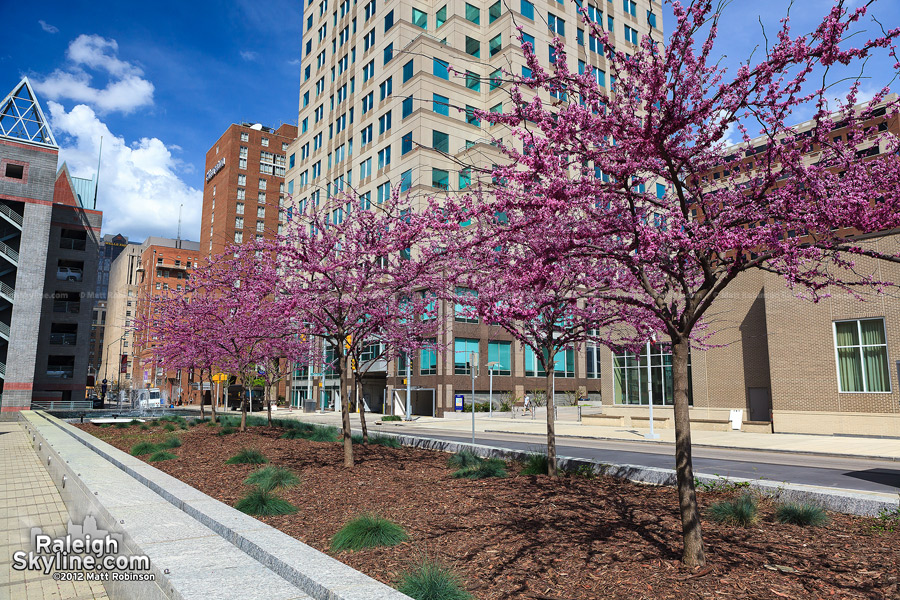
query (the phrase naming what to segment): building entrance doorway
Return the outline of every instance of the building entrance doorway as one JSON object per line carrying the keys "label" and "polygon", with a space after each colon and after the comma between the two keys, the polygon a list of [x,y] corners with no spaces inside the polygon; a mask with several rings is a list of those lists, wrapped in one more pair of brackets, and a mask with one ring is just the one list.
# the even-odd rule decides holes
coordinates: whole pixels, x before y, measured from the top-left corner
{"label": "building entrance doorway", "polygon": [[[411,404],[411,414],[418,416],[435,416],[435,392],[434,388],[412,388],[410,396]],[[406,388],[394,389],[393,406],[393,415],[404,416],[406,413]]]}
{"label": "building entrance doorway", "polygon": [[759,421],[766,422],[770,421],[771,407],[770,393],[768,388],[748,388],[749,416],[749,421]]}

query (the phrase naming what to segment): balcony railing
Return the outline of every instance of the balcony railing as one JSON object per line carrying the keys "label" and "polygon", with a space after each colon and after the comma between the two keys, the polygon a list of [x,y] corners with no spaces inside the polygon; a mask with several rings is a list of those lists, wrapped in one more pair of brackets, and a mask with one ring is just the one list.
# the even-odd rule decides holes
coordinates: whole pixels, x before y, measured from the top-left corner
{"label": "balcony railing", "polygon": [[13,261],[14,264],[18,264],[19,257],[19,253],[15,250],[3,242],[0,242],[0,253],[6,256]]}
{"label": "balcony railing", "polygon": [[17,224],[20,228],[23,224],[23,217],[11,209],[7,204],[0,203],[0,212],[4,215],[10,220]]}
{"label": "balcony railing", "polygon": [[46,376],[49,378],[72,379],[74,376],[74,367],[62,365],[48,365]]}
{"label": "balcony railing", "polygon": [[86,247],[86,241],[81,239],[75,239],[71,238],[61,237],[60,240],[60,249],[64,249],[84,251]]}
{"label": "balcony railing", "polygon": [[76,345],[77,339],[77,333],[50,333],[50,339],[49,341],[51,345],[69,345],[73,346]]}
{"label": "balcony railing", "polygon": [[54,301],[53,310],[56,313],[80,313],[80,301],[65,301],[57,300]]}
{"label": "balcony railing", "polygon": [[14,300],[15,296],[15,290],[10,286],[4,283],[0,282],[0,293],[6,296],[11,300]]}
{"label": "balcony railing", "polygon": [[34,410],[46,410],[50,411],[59,410],[89,410],[93,408],[93,401],[44,401],[36,400],[32,402],[31,408]]}

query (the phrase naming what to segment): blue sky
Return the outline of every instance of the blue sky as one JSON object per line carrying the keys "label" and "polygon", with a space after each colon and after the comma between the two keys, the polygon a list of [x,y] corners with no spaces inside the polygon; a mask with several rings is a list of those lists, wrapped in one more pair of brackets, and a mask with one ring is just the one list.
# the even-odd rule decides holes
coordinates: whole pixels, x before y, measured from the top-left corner
{"label": "blue sky", "polygon": [[[184,204],[182,236],[198,239],[204,153],[231,122],[254,121],[277,127],[282,122],[297,123],[302,2],[289,0],[213,2],[62,2],[50,1],[41,3],[4,3],[4,22],[18,25],[6,28],[0,51],[0,92],[4,95],[26,74],[35,85],[66,160],[75,175],[90,177],[95,169],[99,137],[103,136],[103,160],[98,208],[104,210],[104,233],[121,232],[139,241],[148,235],[175,236],[179,205]],[[722,64],[733,65],[763,41],[758,20],[762,20],[771,38],[790,4],[785,0],[735,0],[728,5],[715,52],[726,56]],[[800,0],[794,3],[792,19],[796,31],[809,31],[831,5],[831,0]],[[881,58],[866,65],[864,93],[887,83],[896,75],[891,62]],[[900,26],[900,0],[880,0],[871,12],[888,27]],[[672,29],[672,7],[664,5],[663,28]],[[865,27],[874,36],[876,26],[867,20]],[[836,86],[835,93],[846,91],[848,83]],[[809,116],[797,114],[798,123]]]}

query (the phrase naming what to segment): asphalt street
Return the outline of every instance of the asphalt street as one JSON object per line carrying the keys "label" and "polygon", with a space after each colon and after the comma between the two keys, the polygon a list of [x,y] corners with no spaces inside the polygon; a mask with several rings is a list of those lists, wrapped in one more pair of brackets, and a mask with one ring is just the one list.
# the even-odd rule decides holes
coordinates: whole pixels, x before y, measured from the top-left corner
{"label": "asphalt street", "polygon": [[[730,477],[737,477],[883,493],[900,493],[900,466],[897,462],[871,459],[834,457],[794,453],[695,447],[693,454],[694,473]],[[557,437],[557,455],[588,459],[606,463],[627,464],[674,469],[674,445],[666,444]],[[537,451],[545,448],[546,438],[542,435],[494,432],[476,432],[476,443],[515,450]],[[405,425],[401,431],[383,428],[394,433],[462,442],[471,442],[471,435],[460,435],[459,431],[445,432],[432,428],[418,428],[413,425]],[[382,427],[371,427],[371,431]]]}

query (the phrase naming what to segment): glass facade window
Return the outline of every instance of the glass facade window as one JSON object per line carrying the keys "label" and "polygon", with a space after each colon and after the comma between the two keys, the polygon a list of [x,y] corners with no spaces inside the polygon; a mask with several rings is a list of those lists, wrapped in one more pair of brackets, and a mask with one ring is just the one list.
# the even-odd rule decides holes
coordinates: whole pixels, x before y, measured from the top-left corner
{"label": "glass facade window", "polygon": [[598,347],[588,343],[585,348],[586,360],[586,378],[591,379],[598,379],[601,377],[600,354]]}
{"label": "glass facade window", "polygon": [[493,4],[489,7],[489,23],[492,23],[500,17],[502,10],[502,5],[500,0],[499,0]]}
{"label": "glass facade window", "polygon": [[446,116],[449,116],[449,98],[437,94],[433,94],[433,112]]}
{"label": "glass facade window", "polygon": [[493,38],[489,42],[489,55],[492,57],[496,55],[500,51],[502,47],[502,36],[503,35],[499,34]]}
{"label": "glass facade window", "polygon": [[472,354],[474,353],[474,361],[477,366],[479,358],[479,340],[466,338],[454,338],[454,374],[459,375],[471,375]]}
{"label": "glass facade window", "polygon": [[404,83],[413,77],[414,71],[414,60],[409,60],[403,67],[403,81]]}
{"label": "glass facade window", "polygon": [[438,151],[444,153],[449,153],[449,134],[439,131],[433,130],[433,148]]}
{"label": "glass facade window", "polygon": [[447,6],[445,5],[439,9],[436,13],[436,28],[440,28],[447,20]]}
{"label": "glass facade window", "polygon": [[392,28],[394,24],[394,20],[393,9],[384,18],[384,31],[386,32]]}
{"label": "glass facade window", "polygon": [[465,39],[465,52],[468,54],[477,58],[480,58],[480,40],[466,36]]}
{"label": "glass facade window", "polygon": [[443,60],[434,57],[433,62],[433,74],[437,77],[442,79],[449,80],[449,63]]}
{"label": "glass facade window", "polygon": [[433,168],[432,171],[432,187],[439,188],[445,190],[449,189],[449,172],[443,169]]}
{"label": "glass facade window", "polygon": [[532,20],[534,20],[534,5],[527,0],[521,0],[520,5],[520,12],[522,16]]}
{"label": "glass facade window", "polygon": [[469,167],[459,171],[459,189],[462,190],[470,186],[471,184],[471,170]]}
{"label": "glass facade window", "polygon": [[835,348],[840,392],[891,392],[884,319],[871,319],[835,322],[834,326]]}
{"label": "glass facade window", "polygon": [[400,188],[401,192],[409,190],[411,186],[412,176],[412,170],[408,170],[401,173]]}
{"label": "glass facade window", "polygon": [[402,105],[402,118],[405,118],[410,115],[413,111],[413,96],[409,96],[403,100]]}
{"label": "glass facade window", "polygon": [[[650,395],[654,405],[674,405],[671,346],[667,343],[651,344],[649,354],[646,344],[639,354],[628,352],[613,355],[613,364],[614,404],[648,405]],[[692,405],[691,364],[688,358],[688,400]]]}
{"label": "glass facade window", "polygon": [[498,363],[488,368],[495,374],[493,375],[507,376],[511,375],[511,342],[496,341],[498,342],[488,342],[488,363]]}
{"label": "glass facade window", "polygon": [[466,3],[465,8],[465,19],[477,25],[480,24],[480,9],[477,7],[470,4]]}
{"label": "glass facade window", "polygon": [[402,136],[401,141],[401,155],[404,155],[412,150],[413,145],[412,140],[412,132],[408,132]]}
{"label": "glass facade window", "polygon": [[426,348],[422,348],[420,351],[420,356],[419,371],[420,375],[437,375],[437,354],[434,349]]}
{"label": "glass facade window", "polygon": [[477,298],[478,294],[476,290],[461,287],[457,287],[455,292],[458,297],[454,307],[454,320],[458,322],[471,323],[477,323],[480,321],[474,311],[474,307],[464,302],[460,302],[464,296],[470,295]]}
{"label": "glass facade window", "polygon": [[412,8],[412,24],[425,30],[427,30],[427,13],[416,8]]}
{"label": "glass facade window", "polygon": [[466,79],[466,87],[471,90],[476,91],[480,91],[480,79],[478,75],[472,72],[467,71],[465,81]]}

